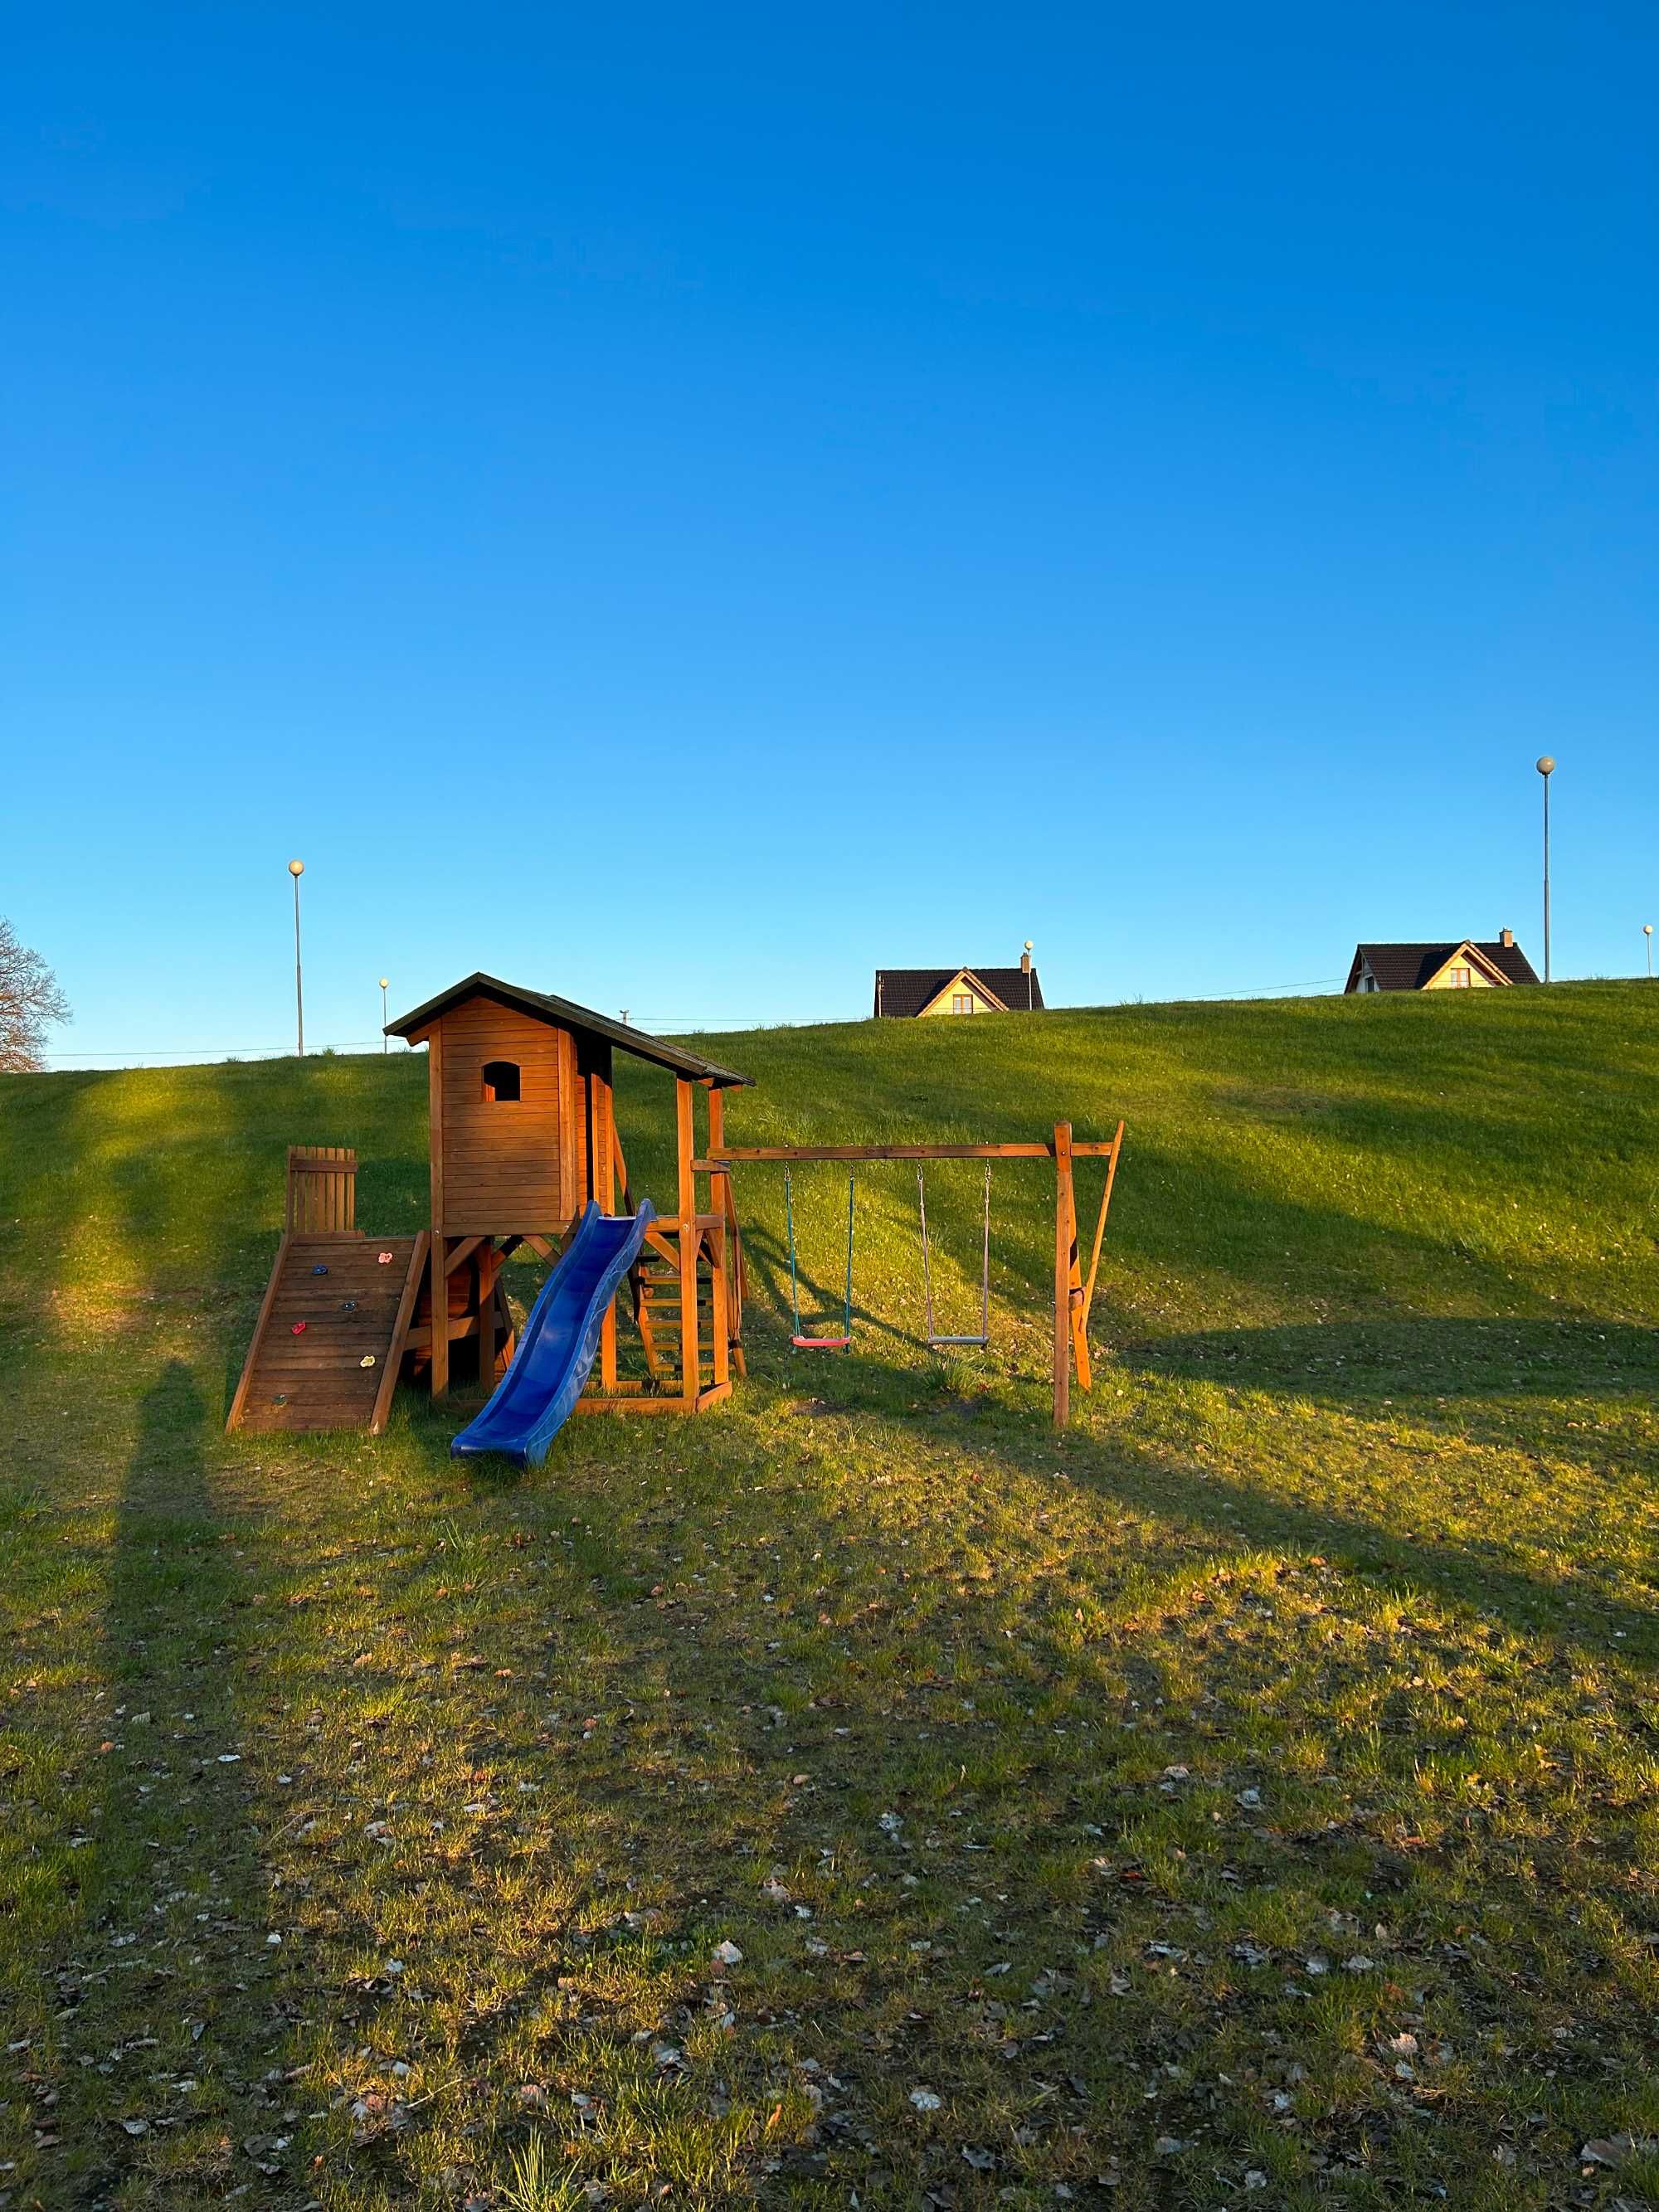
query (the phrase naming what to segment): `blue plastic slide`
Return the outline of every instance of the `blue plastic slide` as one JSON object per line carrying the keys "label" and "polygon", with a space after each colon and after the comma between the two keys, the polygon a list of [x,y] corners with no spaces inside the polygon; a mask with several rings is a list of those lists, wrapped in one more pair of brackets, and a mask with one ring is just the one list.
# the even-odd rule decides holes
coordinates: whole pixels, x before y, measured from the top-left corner
{"label": "blue plastic slide", "polygon": [[573,1237],[537,1298],[505,1376],[483,1409],[451,1443],[455,1458],[496,1453],[525,1466],[541,1464],[554,1437],[575,1407],[599,1347],[603,1323],[614,1296],[637,1257],[656,1209],[647,1200],[634,1216],[605,1216],[590,1201]]}

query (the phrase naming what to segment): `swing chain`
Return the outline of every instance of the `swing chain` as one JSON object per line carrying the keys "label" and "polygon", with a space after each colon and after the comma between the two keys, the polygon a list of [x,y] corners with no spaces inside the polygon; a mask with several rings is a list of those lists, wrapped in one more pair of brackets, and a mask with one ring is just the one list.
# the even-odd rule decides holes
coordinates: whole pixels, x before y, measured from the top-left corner
{"label": "swing chain", "polygon": [[792,1173],[785,1168],[786,1215],[792,1302],[792,1345],[798,1349],[818,1348],[847,1349],[851,1346],[855,1177],[848,1175],[848,1229],[842,1328],[839,1337],[812,1337],[804,1332],[801,1320],[795,1240],[793,1216]]}

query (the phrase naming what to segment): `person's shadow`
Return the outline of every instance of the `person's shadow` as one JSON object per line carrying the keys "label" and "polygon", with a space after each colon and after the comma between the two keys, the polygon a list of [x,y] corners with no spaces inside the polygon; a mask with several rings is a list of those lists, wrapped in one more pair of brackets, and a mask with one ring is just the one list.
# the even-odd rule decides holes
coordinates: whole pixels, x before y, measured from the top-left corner
{"label": "person's shadow", "polygon": [[60,2075],[61,2183],[73,2179],[76,2203],[116,2202],[130,2188],[215,2193],[252,2182],[262,2203],[284,2203],[296,2183],[261,2150],[284,2129],[265,2077],[283,2063],[288,2025],[275,1983],[282,1967],[254,1820],[252,1747],[243,1741],[234,1619],[256,1587],[249,1557],[215,1516],[206,1455],[207,1407],[190,1368],[171,1359],[145,1394],[117,1509],[105,1613],[101,1698],[94,1727],[103,1736],[100,1799],[69,1868],[80,1911],[52,1967],[58,1983],[64,2055],[95,2053],[99,2064],[64,2064]]}

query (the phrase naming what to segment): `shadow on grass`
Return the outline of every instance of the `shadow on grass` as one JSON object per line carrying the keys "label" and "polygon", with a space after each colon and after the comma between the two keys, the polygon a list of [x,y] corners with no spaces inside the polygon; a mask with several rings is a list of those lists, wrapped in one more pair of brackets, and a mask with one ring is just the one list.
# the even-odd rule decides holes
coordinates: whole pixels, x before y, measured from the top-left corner
{"label": "shadow on grass", "polygon": [[[1389,1494],[1379,1492],[1372,1516],[1333,1486],[1326,1499],[1298,1497],[1291,1455],[1257,1486],[1231,1480],[1222,1458],[1193,1456],[1209,1439],[1206,1419],[1181,1407],[1158,1440],[1091,1426],[1104,1413],[1113,1378],[1137,1371],[1136,1358],[1097,1364],[1095,1393],[1073,1392],[1073,1429],[1057,1438],[1026,1405],[1008,1402],[997,1382],[970,1367],[929,1371],[887,1364],[865,1354],[847,1362],[824,1362],[813,1370],[817,1412],[875,1416],[901,1431],[923,1425],[933,1437],[1035,1479],[1051,1479],[1059,1467],[1072,1479],[1160,1521],[1200,1531],[1223,1552],[1272,1548],[1293,1557],[1322,1554],[1393,1588],[1424,1590],[1449,1606],[1499,1616],[1519,1635],[1551,1638],[1636,1662],[1659,1658],[1659,1613],[1621,1596],[1602,1577],[1592,1527],[1571,1556],[1583,1577],[1557,1583],[1520,1565],[1509,1527],[1495,1501],[1488,1538],[1464,1541],[1434,1523],[1426,1490],[1420,1519],[1385,1520]],[[1326,1391],[1310,1388],[1303,1352],[1349,1341],[1355,1333],[1330,1326],[1267,1334],[1278,1340],[1249,1370],[1241,1349],[1236,1370],[1211,1352],[1249,1340],[1255,1332],[1187,1340],[1187,1365],[1176,1372],[1321,1401],[1330,1410],[1391,1425],[1431,1414],[1455,1444],[1528,1449],[1497,1407],[1454,1394],[1485,1386],[1496,1397],[1510,1376],[1511,1340],[1522,1324],[1412,1322],[1382,1336],[1395,1364],[1376,1358],[1364,1394],[1346,1385],[1347,1367],[1328,1363]],[[1595,1372],[1558,1349],[1564,1367],[1534,1381],[1537,1393],[1559,1393],[1551,1411],[1561,1448],[1590,1459],[1596,1437],[1569,1421],[1567,1407],[1597,1391]],[[1659,1363],[1648,1332],[1607,1330],[1603,1386],[1630,1397],[1632,1379]],[[1424,1377],[1414,1365],[1419,1334],[1438,1343],[1442,1366]],[[1162,1345],[1139,1353],[1142,1372],[1168,1376]],[[1553,1346],[1584,1332],[1553,1323],[1536,1325]],[[1626,1481],[1651,1462],[1647,1451],[1639,1464],[1608,1462]],[[1381,1431],[1357,1444],[1368,1455],[1382,1452]],[[1316,1431],[1297,1443],[1317,1451],[1322,1440]],[[1549,1492],[1557,1522],[1568,1504]]]}
{"label": "shadow on grass", "polygon": [[[271,2067],[286,2027],[279,2008],[245,1994],[274,1980],[277,1961],[266,1943],[266,1905],[243,1755],[233,1624],[235,1607],[246,1602],[240,1554],[228,1545],[212,1503],[205,1453],[210,1413],[189,1367],[172,1359],[145,1394],[118,1505],[105,1622],[112,1697],[110,1756],[86,1917],[88,1957],[79,1963],[82,2000],[76,2028],[117,2062],[118,2108],[144,2121],[142,2130],[109,2124],[111,2087],[94,2071],[69,2077],[93,2087],[99,2118],[82,2130],[84,2201],[179,2202],[253,2177],[237,2152],[269,2118],[260,2075]],[[169,2110],[155,2081],[188,2075],[195,2087]]]}

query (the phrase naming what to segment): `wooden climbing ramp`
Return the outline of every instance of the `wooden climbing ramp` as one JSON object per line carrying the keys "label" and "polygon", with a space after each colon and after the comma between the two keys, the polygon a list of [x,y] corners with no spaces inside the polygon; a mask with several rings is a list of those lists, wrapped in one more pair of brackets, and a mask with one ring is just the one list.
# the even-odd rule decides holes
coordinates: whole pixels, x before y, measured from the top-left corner
{"label": "wooden climbing ramp", "polygon": [[287,1223],[226,1427],[261,1431],[357,1428],[380,1434],[388,1414],[428,1255],[428,1235],[367,1239],[354,1227],[356,1160],[349,1152],[296,1150],[289,1154]]}

